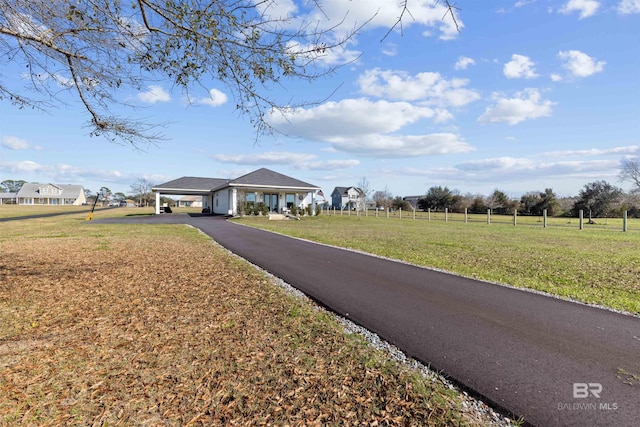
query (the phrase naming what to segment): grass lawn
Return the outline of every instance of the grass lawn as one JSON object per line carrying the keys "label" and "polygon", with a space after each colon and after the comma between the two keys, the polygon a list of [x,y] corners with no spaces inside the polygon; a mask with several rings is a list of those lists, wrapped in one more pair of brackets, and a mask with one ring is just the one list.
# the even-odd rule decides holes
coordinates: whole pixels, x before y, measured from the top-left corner
{"label": "grass lawn", "polygon": [[[190,227],[174,225],[102,225],[84,221],[88,213],[71,209],[68,214],[42,218],[0,222],[0,425],[244,425],[484,425],[490,420],[463,408],[461,395],[434,377],[428,378],[397,363],[365,344],[361,338],[349,334],[328,314],[308,302],[289,295],[267,277]],[[150,214],[152,209],[99,209],[93,217]],[[43,213],[42,209],[0,206],[0,218]],[[300,221],[310,227],[326,227],[332,220]]]}
{"label": "grass lawn", "polygon": [[415,219],[408,215],[403,218],[347,215],[328,216],[323,215],[296,221],[269,221],[261,217],[247,217],[237,220],[241,223],[323,243],[359,250],[420,265],[443,269],[469,277],[547,292],[559,296],[640,314],[640,234],[636,228],[624,234],[620,229],[588,227],[583,230],[573,227],[537,227],[525,225],[514,227],[503,217],[489,225],[484,221],[473,222]]}

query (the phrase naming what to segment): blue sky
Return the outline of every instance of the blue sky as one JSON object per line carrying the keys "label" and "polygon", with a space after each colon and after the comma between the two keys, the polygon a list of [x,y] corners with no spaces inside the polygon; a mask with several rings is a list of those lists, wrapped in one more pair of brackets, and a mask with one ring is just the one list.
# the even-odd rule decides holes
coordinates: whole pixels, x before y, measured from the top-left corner
{"label": "blue sky", "polygon": [[[8,179],[82,185],[94,192],[103,186],[126,193],[140,177],[157,184],[183,176],[234,178],[263,166],[321,187],[327,195],[336,186],[355,186],[366,176],[372,190],[388,190],[395,196],[420,195],[436,184],[463,192],[488,194],[497,188],[514,197],[551,187],[560,196],[576,195],[585,184],[602,179],[629,190],[630,186],[617,180],[621,160],[640,157],[640,0],[584,0],[458,1],[460,33],[433,1],[408,0],[411,16],[405,19],[402,34],[395,31],[382,40],[399,15],[398,2],[385,0],[323,0],[322,25],[329,25],[347,16],[344,29],[377,15],[351,43],[324,54],[319,61],[328,66],[354,61],[313,83],[294,81],[272,92],[279,99],[299,101],[326,100],[316,105],[290,111],[286,118],[277,113],[269,117],[270,123],[287,135],[263,136],[256,141],[253,126],[234,109],[235,103],[224,86],[212,80],[206,88],[193,88],[190,105],[182,93],[159,81],[142,92],[122,94],[140,109],[121,113],[169,124],[163,131],[168,140],[138,149],[88,136],[87,114],[76,101],[45,113],[12,107],[6,100],[0,101],[0,180]],[[314,20],[302,6],[282,0],[270,12],[294,19]],[[2,79],[19,85],[22,71],[8,63],[1,72]]]}

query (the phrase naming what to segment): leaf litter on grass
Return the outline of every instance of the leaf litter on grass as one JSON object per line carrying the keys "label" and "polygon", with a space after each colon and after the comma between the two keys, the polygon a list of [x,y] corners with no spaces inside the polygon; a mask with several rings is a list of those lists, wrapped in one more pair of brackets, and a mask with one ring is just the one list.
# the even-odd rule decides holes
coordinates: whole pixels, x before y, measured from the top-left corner
{"label": "leaf litter on grass", "polygon": [[468,425],[488,422],[462,412],[459,397],[441,383],[419,376],[344,333],[337,322],[305,300],[298,300],[270,282],[269,278],[204,238],[171,238],[154,232],[133,237],[105,233],[99,239],[64,237],[33,239],[22,237],[1,242],[0,297],[0,425],[336,425]]}

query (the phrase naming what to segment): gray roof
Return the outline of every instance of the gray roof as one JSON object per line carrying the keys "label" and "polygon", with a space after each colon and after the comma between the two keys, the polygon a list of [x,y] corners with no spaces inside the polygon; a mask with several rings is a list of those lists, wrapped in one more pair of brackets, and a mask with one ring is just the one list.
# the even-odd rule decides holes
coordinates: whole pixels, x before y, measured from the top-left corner
{"label": "gray roof", "polygon": [[9,199],[16,198],[18,193],[12,192],[13,193],[8,192],[6,193],[0,193],[0,198],[7,199]]}
{"label": "gray roof", "polygon": [[157,185],[152,188],[153,191],[161,191],[182,192],[179,194],[188,195],[191,193],[201,194],[204,192],[209,192],[216,188],[228,184],[229,180],[225,179],[215,178],[191,177],[183,177],[161,184]]}
{"label": "gray roof", "polygon": [[302,188],[312,190],[318,189],[320,188],[302,181],[273,171],[265,168],[262,168],[255,171],[235,179],[230,182],[230,186],[266,186],[275,187]]}
{"label": "gray roof", "polygon": [[349,194],[347,193],[349,189],[353,188],[360,194],[364,194],[364,193],[360,188],[352,186],[348,187],[335,187],[332,193],[332,195],[336,192],[337,192],[342,196],[346,196]]}
{"label": "gray roof", "polygon": [[[57,198],[61,197],[65,198],[77,198],[84,190],[83,186],[79,185],[54,184],[50,183],[45,184],[39,183],[24,183],[16,195],[21,198],[27,197],[28,198],[43,198],[50,197]],[[61,190],[58,194],[42,194],[38,192],[39,188],[47,185],[51,185],[57,187]]]}
{"label": "gray roof", "polygon": [[153,187],[152,190],[167,193],[187,195],[192,194],[200,194],[207,192],[223,189],[230,186],[254,187],[268,187],[285,188],[309,190],[317,190],[319,187],[264,168],[262,168],[232,180],[213,178],[191,177],[183,177]]}

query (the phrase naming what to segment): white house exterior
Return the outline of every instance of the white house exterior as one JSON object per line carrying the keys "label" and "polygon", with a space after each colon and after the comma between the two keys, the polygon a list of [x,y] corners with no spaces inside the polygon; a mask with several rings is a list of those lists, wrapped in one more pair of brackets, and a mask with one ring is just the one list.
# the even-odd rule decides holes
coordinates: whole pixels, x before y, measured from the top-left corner
{"label": "white house exterior", "polygon": [[81,205],[86,203],[84,188],[80,185],[66,185],[30,183],[24,183],[16,196],[18,205]]}
{"label": "white house exterior", "polygon": [[193,195],[182,196],[176,203],[178,207],[197,207],[201,208],[202,206],[202,198],[201,196]]}
{"label": "white house exterior", "polygon": [[362,210],[366,209],[365,199],[365,195],[363,191],[356,187],[335,187],[331,195],[331,206],[336,209],[358,210]]}
{"label": "white house exterior", "polygon": [[162,194],[171,195],[198,195],[202,197],[202,206],[204,211],[214,214],[237,215],[246,204],[255,204],[264,203],[270,211],[280,213],[294,205],[303,208],[310,204],[315,210],[315,193],[321,189],[316,186],[270,170],[263,168],[232,180],[212,178],[190,177],[184,177],[153,187],[152,191],[156,193],[156,213],[160,214],[160,198]]}

